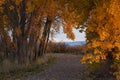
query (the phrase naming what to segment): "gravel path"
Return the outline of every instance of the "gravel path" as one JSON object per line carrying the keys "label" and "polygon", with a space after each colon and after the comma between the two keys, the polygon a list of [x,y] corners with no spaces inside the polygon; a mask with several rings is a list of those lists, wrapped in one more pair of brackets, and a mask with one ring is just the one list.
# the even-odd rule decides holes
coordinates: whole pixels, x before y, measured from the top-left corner
{"label": "gravel path", "polygon": [[51,66],[44,71],[34,75],[30,76],[27,80],[85,80],[86,74],[85,76],[86,72],[86,66],[81,64],[80,63],[80,57],[82,56],[78,55],[66,54],[54,54],[53,56],[57,58],[58,59],[57,63]]}

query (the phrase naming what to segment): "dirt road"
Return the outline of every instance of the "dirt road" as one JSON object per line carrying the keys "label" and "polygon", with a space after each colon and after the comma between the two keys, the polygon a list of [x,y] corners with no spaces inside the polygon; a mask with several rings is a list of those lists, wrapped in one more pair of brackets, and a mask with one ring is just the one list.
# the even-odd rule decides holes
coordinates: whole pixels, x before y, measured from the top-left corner
{"label": "dirt road", "polygon": [[85,80],[86,76],[86,66],[81,64],[80,65],[80,60],[81,56],[80,55],[64,54],[54,54],[53,56],[57,58],[57,63],[51,66],[44,71],[37,74],[33,75],[26,79],[29,80]]}

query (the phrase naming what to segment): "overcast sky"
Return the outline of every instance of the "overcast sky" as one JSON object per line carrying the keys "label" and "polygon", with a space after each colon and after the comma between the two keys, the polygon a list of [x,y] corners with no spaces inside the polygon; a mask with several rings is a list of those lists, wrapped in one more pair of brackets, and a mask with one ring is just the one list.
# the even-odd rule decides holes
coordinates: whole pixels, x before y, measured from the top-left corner
{"label": "overcast sky", "polygon": [[[60,33],[57,33],[53,38],[54,41],[57,42],[73,42],[73,41],[73,40],[67,38],[66,35],[67,34],[64,34],[62,29],[61,28]],[[80,33],[78,30],[74,29],[73,30],[73,31],[75,35],[75,40],[74,41],[80,41],[85,41],[85,33]]]}

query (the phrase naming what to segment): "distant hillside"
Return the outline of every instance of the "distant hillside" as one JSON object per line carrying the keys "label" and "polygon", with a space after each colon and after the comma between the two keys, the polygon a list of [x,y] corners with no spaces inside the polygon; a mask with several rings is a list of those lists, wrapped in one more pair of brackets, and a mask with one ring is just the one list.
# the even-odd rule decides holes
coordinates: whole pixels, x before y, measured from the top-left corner
{"label": "distant hillside", "polygon": [[79,45],[83,46],[86,42],[84,41],[77,41],[73,42],[63,42],[67,45],[74,46]]}

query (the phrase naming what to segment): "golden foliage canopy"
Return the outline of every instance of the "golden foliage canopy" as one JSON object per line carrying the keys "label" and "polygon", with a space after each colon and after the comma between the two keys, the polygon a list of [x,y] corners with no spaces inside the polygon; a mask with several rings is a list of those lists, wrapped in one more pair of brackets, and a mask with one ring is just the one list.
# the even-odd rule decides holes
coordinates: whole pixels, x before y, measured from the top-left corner
{"label": "golden foliage canopy", "polygon": [[[120,19],[119,21],[120,13],[119,15],[120,11],[120,4],[119,0],[102,0],[98,3],[100,4],[97,4],[96,8],[91,11],[90,16],[87,22],[86,21],[86,25],[87,43],[88,41],[87,48],[85,49],[89,50],[93,50],[91,52],[93,53],[89,54],[85,56],[84,57],[82,61],[84,63],[89,62],[87,63],[99,62],[99,60],[105,60],[108,54],[111,53],[113,56],[115,60],[120,60],[120,55],[119,57],[120,53]],[[92,56],[87,56],[90,55]]]}
{"label": "golden foliage canopy", "polygon": [[[12,13],[9,15],[14,15],[18,16],[18,22],[20,19],[20,8],[22,5],[23,1],[25,2],[25,7],[26,5],[25,11],[26,9],[25,15],[26,13],[27,18],[29,18],[29,16],[35,12],[36,12],[36,16],[33,21],[35,22],[33,23],[32,24],[32,25],[36,23],[40,23],[39,22],[43,25],[44,25],[44,21],[48,15],[49,16],[52,18],[52,24],[53,29],[58,30],[60,25],[62,25],[65,33],[67,34],[69,38],[74,39],[74,35],[72,31],[72,28],[77,26],[84,22],[87,18],[89,14],[89,12],[92,8],[91,6],[93,5],[93,1],[95,1],[97,0],[0,0],[0,12],[3,12],[3,14],[5,9],[6,11]],[[16,14],[13,14],[14,13]]]}
{"label": "golden foliage canopy", "polygon": [[[109,62],[109,67],[111,67],[115,69],[116,70],[113,74],[116,76],[117,80],[119,80],[120,78],[120,67],[119,69],[120,63],[120,19],[119,21],[120,13],[120,1],[118,0],[100,0],[95,9],[94,9],[90,12],[90,16],[87,21],[85,25],[86,25],[86,35],[87,41],[86,50],[90,52],[89,53],[85,55],[81,61],[83,63],[90,63],[90,64],[94,63],[98,63],[105,60]],[[112,62],[109,61],[111,60]]]}

